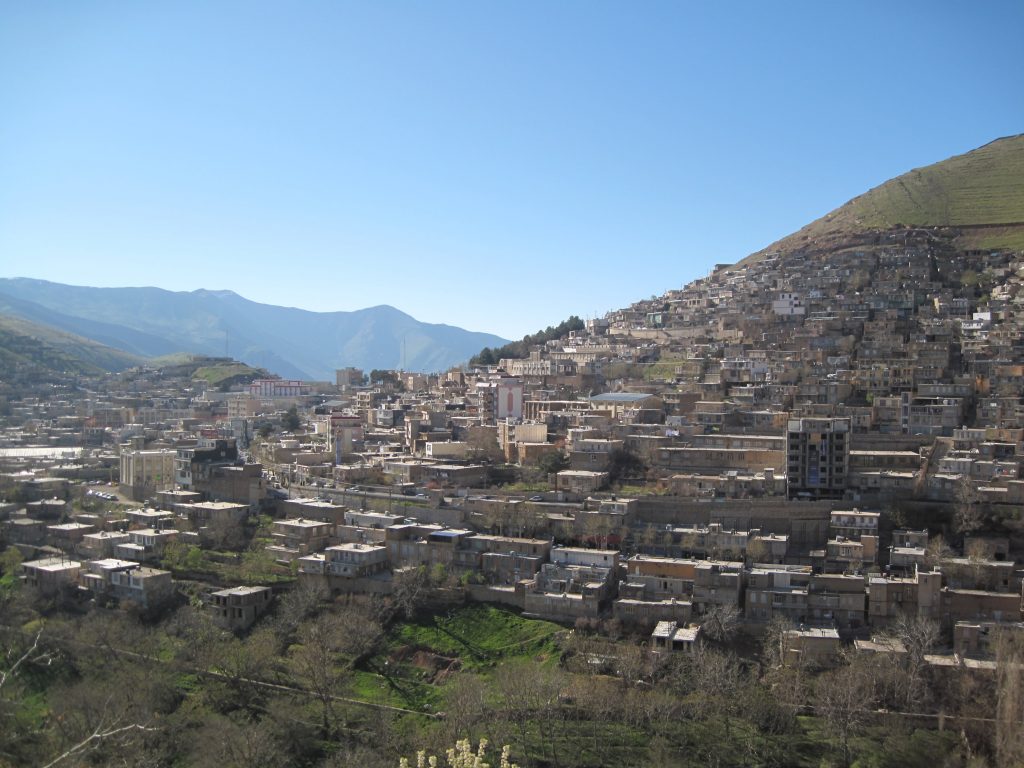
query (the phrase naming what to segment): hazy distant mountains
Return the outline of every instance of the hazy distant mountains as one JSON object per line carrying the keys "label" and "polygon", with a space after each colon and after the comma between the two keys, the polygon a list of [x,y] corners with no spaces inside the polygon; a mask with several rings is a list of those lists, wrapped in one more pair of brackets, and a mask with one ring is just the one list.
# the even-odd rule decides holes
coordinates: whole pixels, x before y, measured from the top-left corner
{"label": "hazy distant mountains", "polygon": [[384,305],[351,312],[323,313],[256,303],[229,291],[172,292],[157,288],[98,288],[73,286],[25,278],[0,279],[0,313],[54,328],[142,357],[153,357],[182,352],[230,356],[289,378],[333,380],[335,368],[354,366],[366,370],[392,368],[420,371],[439,371],[465,361],[483,347],[501,345],[508,341],[492,334],[472,332],[452,326],[422,323],[394,308]]}
{"label": "hazy distant mountains", "polygon": [[137,356],[55,328],[10,315],[0,314],[0,379],[5,384],[28,383],[57,380],[70,375],[94,375],[121,370],[142,364],[144,360]]}
{"label": "hazy distant mountains", "polygon": [[[51,365],[55,370],[113,370],[129,366],[136,358],[185,353],[232,357],[290,378],[332,380],[334,368],[349,366],[427,371],[442,370],[469,359],[486,347],[501,347],[507,340],[446,325],[425,324],[387,305],[351,312],[320,313],[255,303],[228,291],[172,292],[155,288],[89,288],[18,278],[0,280],[0,315],[17,318],[20,324],[0,323],[0,375],[10,370],[29,372]],[[1024,250],[1024,134],[997,140],[970,152],[902,175],[876,187],[748,259],[755,262],[769,252],[781,252],[784,260],[797,253],[826,263],[832,253],[863,245],[871,236],[882,243],[884,233],[911,227],[927,227],[957,252],[969,253],[975,250]]]}

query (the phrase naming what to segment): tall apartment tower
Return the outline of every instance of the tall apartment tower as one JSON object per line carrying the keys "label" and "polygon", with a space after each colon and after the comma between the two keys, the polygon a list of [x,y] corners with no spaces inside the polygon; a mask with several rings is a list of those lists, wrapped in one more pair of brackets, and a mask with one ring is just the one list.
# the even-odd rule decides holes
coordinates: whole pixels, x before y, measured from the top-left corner
{"label": "tall apartment tower", "polygon": [[787,486],[789,498],[832,499],[842,498],[846,489],[849,463],[851,418],[800,418],[789,420],[787,432]]}

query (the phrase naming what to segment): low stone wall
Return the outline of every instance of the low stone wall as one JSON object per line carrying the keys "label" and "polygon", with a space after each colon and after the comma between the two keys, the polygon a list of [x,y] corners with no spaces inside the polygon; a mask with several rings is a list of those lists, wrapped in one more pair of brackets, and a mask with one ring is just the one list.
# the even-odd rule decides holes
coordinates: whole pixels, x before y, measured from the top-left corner
{"label": "low stone wall", "polygon": [[517,594],[515,588],[499,587],[492,587],[485,585],[468,585],[466,589],[468,598],[472,601],[479,602],[499,603],[521,609],[523,608],[523,600],[521,594]]}

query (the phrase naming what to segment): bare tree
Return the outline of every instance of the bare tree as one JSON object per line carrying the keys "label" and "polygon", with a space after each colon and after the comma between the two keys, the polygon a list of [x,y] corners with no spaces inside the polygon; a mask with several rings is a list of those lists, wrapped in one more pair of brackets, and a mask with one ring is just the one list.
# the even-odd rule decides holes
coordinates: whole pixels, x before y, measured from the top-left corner
{"label": "bare tree", "polygon": [[95,753],[95,763],[109,764],[114,751],[135,751],[141,748],[144,735],[156,731],[154,713],[163,680],[159,667],[137,664],[126,667],[107,677],[93,675],[52,691],[52,731],[57,738],[61,752],[44,765],[53,766],[73,758],[78,763],[86,753]]}
{"label": "bare tree", "polygon": [[774,616],[766,627],[762,640],[761,657],[763,665],[768,669],[780,668],[785,662],[785,641],[786,633],[795,628],[794,622],[783,616]]}
{"label": "bare tree", "polygon": [[817,713],[826,721],[832,732],[838,739],[844,766],[850,766],[851,751],[850,746],[851,738],[863,728],[873,693],[870,676],[866,674],[857,656],[851,662],[833,670],[824,673],[816,680],[814,702]]}
{"label": "bare tree", "polygon": [[632,644],[622,644],[617,648],[616,671],[625,689],[631,687],[642,681],[647,669],[645,648]]}
{"label": "bare tree", "polygon": [[658,533],[657,529],[652,523],[648,523],[642,530],[639,536],[639,548],[641,552],[649,553],[652,552],[658,541]]}
{"label": "bare tree", "polygon": [[205,543],[214,549],[236,551],[242,550],[248,543],[245,527],[241,521],[225,518],[220,518],[212,521],[201,529],[201,535]]}
{"label": "bare tree", "polygon": [[193,664],[204,666],[208,663],[212,649],[222,639],[223,631],[214,625],[209,614],[197,605],[187,605],[178,609],[163,625],[168,634],[180,641],[177,655],[180,660]]}
{"label": "bare tree", "polygon": [[458,738],[467,734],[470,739],[475,739],[475,728],[487,717],[487,686],[478,675],[459,674],[446,688],[446,704],[445,721],[449,727],[451,737]]}
{"label": "bare tree", "polygon": [[693,679],[696,689],[703,694],[694,704],[706,719],[719,719],[724,725],[727,739],[731,733],[732,719],[740,704],[739,692],[743,682],[743,675],[737,658],[733,654],[720,652],[702,645],[694,652],[692,669]]}
{"label": "bare tree", "polygon": [[981,528],[984,521],[982,505],[982,497],[975,481],[971,479],[969,475],[963,475],[957,485],[954,492],[954,524],[957,532],[963,535],[967,535]]}
{"label": "bare tree", "polygon": [[341,626],[334,614],[324,613],[309,621],[300,628],[299,635],[301,644],[295,651],[291,659],[293,670],[300,681],[317,699],[321,706],[321,731],[324,738],[332,735],[335,718],[335,700],[339,695],[348,676],[347,664],[339,657],[341,638]]}
{"label": "bare tree", "polygon": [[337,610],[334,620],[339,636],[337,640],[339,652],[349,657],[353,664],[375,653],[380,646],[384,636],[384,630],[374,611],[363,605],[354,603]]}
{"label": "bare tree", "polygon": [[272,670],[279,653],[277,637],[269,629],[251,634],[245,641],[232,637],[216,644],[211,649],[208,668],[227,688],[226,700],[230,707],[246,709],[255,712],[261,710],[266,691],[261,684]]}
{"label": "bare tree", "polygon": [[706,611],[701,622],[701,630],[709,640],[718,643],[725,643],[732,639],[739,627],[740,615],[738,607],[732,604],[713,605]]}
{"label": "bare tree", "polygon": [[999,633],[995,643],[996,657],[996,724],[995,741],[997,764],[1000,768],[1024,765],[1024,729],[1020,726],[1024,718],[1024,640],[1018,632],[1006,630]]}
{"label": "bare tree", "polygon": [[407,619],[414,615],[421,601],[431,588],[430,575],[425,566],[420,566],[396,570],[393,575],[392,609]]}
{"label": "bare tree", "polygon": [[938,624],[927,618],[902,614],[896,618],[891,627],[891,633],[903,646],[906,651],[898,661],[904,673],[904,679],[898,687],[902,705],[909,707],[921,705],[928,692],[925,676],[927,665],[925,656],[937,643],[940,635]]}
{"label": "bare tree", "polygon": [[[537,726],[541,744],[545,751],[541,759],[557,767],[559,763],[556,744],[549,736],[551,719],[560,714],[559,698],[564,682],[563,675],[558,670],[542,667],[531,662],[510,662],[498,668],[495,678],[502,693],[502,702],[509,717],[514,722],[519,733],[522,750],[525,755],[529,747],[528,728],[531,723]],[[546,754],[549,745],[551,749],[550,756]]]}
{"label": "bare tree", "polygon": [[769,554],[769,550],[763,539],[756,537],[749,537],[745,552],[748,565],[752,565],[758,563],[765,562],[764,558]]}
{"label": "bare tree", "polygon": [[953,552],[942,535],[940,534],[930,538],[925,551],[925,564],[931,568],[938,568],[943,566],[947,561],[953,557]]}
{"label": "bare tree", "polygon": [[298,627],[306,620],[314,616],[321,611],[328,597],[328,593],[325,587],[319,582],[300,581],[296,587],[284,595],[278,602],[275,618],[275,629],[286,640],[291,637]]}
{"label": "bare tree", "polygon": [[223,766],[243,766],[255,768],[276,768],[288,764],[289,756],[275,738],[270,718],[259,719],[239,714],[228,716],[207,716],[201,726],[193,733],[189,745],[189,765],[199,768],[219,768]]}

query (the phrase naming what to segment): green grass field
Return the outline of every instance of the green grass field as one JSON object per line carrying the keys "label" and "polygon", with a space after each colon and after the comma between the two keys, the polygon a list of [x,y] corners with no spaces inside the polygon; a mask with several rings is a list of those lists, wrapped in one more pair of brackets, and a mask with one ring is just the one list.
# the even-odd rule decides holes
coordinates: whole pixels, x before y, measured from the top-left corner
{"label": "green grass field", "polygon": [[559,625],[551,622],[523,618],[512,611],[494,606],[477,604],[458,609],[445,617],[438,616],[433,620],[398,625],[389,638],[391,650],[405,646],[425,649],[447,657],[459,657],[463,669],[479,669],[504,660],[530,658],[543,662],[558,657],[559,652],[554,640],[556,634],[565,630]]}

